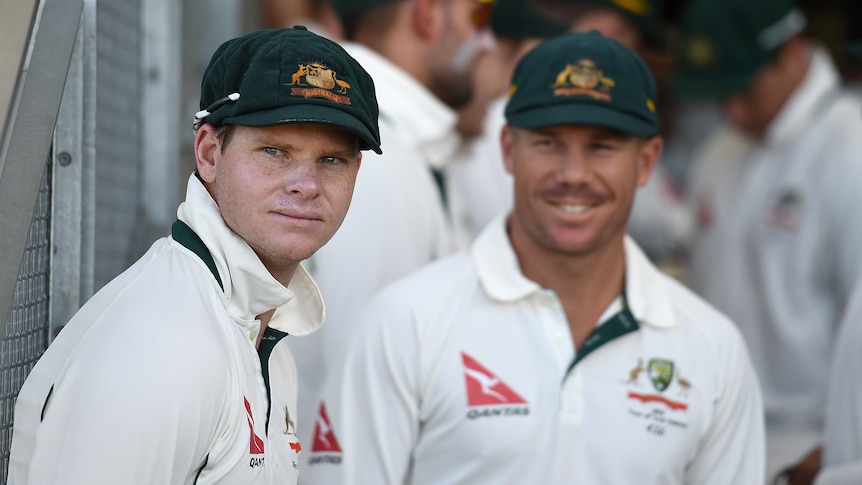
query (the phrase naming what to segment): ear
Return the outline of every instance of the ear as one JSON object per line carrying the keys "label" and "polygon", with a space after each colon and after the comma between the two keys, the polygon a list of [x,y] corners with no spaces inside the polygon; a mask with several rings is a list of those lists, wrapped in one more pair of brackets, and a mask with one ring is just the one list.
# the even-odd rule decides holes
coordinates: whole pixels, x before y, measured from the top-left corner
{"label": "ear", "polygon": [[663,146],[663,141],[661,137],[657,135],[644,141],[639,152],[637,164],[637,185],[640,187],[646,185],[657,162],[661,154]]}
{"label": "ear", "polygon": [[221,149],[216,130],[211,124],[203,124],[195,135],[194,146],[197,171],[202,180],[208,183],[214,182],[216,177],[216,168],[217,158]]}
{"label": "ear", "polygon": [[503,160],[505,169],[509,174],[514,175],[514,163],[513,150],[514,136],[513,129],[508,125],[504,125],[501,131],[500,138],[501,147],[503,156]]}
{"label": "ear", "polygon": [[362,151],[358,151],[357,162],[357,173],[361,166],[363,152]]}
{"label": "ear", "polygon": [[412,4],[411,19],[417,33],[422,39],[429,40],[434,40],[438,34],[438,25],[442,20],[442,11],[439,7],[446,0],[412,0]]}

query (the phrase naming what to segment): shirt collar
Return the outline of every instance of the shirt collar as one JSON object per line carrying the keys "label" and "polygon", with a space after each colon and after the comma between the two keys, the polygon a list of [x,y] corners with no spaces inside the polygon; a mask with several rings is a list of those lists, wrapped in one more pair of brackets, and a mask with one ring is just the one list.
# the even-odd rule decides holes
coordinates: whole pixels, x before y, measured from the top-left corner
{"label": "shirt collar", "polygon": [[[540,286],[523,275],[506,229],[507,215],[500,215],[489,224],[479,235],[471,248],[471,254],[476,267],[480,283],[490,298],[499,302],[511,302],[527,298],[543,290]],[[675,315],[661,275],[633,240],[626,235],[624,246],[626,261],[626,292],[629,308],[640,324],[644,324],[659,328],[673,327],[676,323]]]}
{"label": "shirt collar", "polygon": [[257,315],[276,308],[268,327],[296,336],[307,335],[323,325],[324,305],[318,288],[303,266],[299,265],[289,284],[286,288],[273,277],[247,243],[227,227],[215,202],[197,177],[193,174],[188,181],[186,200],[179,207],[177,212],[178,218],[189,226],[198,236],[210,252],[224,287],[223,299],[229,314],[235,321],[247,324],[253,322]]}
{"label": "shirt collar", "polygon": [[766,143],[772,145],[796,139],[800,130],[806,129],[812,119],[816,119],[816,111],[827,107],[833,96],[840,92],[841,80],[828,54],[821,46],[811,44],[811,56],[805,77],[802,82],[790,96],[768,128],[765,137]]}
{"label": "shirt collar", "polygon": [[347,42],[342,45],[373,77],[379,105],[381,123],[389,126],[413,146],[417,147],[427,163],[434,168],[442,168],[452,159],[459,147],[461,140],[456,131],[457,113],[442,102],[424,86],[406,72],[376,52],[360,44]]}

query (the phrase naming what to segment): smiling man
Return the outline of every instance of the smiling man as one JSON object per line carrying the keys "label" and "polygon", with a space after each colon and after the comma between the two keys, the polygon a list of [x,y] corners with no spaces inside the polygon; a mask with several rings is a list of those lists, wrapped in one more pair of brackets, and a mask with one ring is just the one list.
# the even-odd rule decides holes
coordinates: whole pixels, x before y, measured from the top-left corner
{"label": "smiling man", "polygon": [[192,175],[170,237],[160,238],[138,262],[102,289],[72,318],[31,372],[17,399],[9,478],[9,484],[297,484],[300,444],[296,434],[297,421],[296,368],[284,338],[311,334],[323,321],[323,304],[316,285],[300,264],[333,236],[346,215],[364,150],[380,151],[376,98],[372,78],[341,47],[298,26],[292,29],[258,31],[226,42],[215,52],[202,80],[201,109],[195,116],[196,173]]}
{"label": "smiling man", "polygon": [[761,398],[747,351],[732,323],[689,291],[656,269],[624,231],[636,188],[647,182],[661,150],[653,79],[640,57],[618,43],[593,32],[555,37],[539,45],[521,60],[513,75],[502,140],[505,165],[514,177],[514,210],[488,225],[469,250],[434,263],[380,291],[365,311],[339,379],[330,381],[319,439],[338,444],[319,456],[330,464],[321,483],[385,485],[507,484],[754,484],[763,482],[764,431]]}

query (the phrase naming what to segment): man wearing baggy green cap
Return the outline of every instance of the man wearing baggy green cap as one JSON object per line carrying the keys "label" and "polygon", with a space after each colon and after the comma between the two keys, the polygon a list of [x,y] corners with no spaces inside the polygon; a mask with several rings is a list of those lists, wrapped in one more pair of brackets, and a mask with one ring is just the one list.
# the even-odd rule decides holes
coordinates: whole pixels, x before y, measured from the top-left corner
{"label": "man wearing baggy green cap", "polygon": [[[338,234],[310,260],[310,270],[327,300],[327,325],[309,339],[298,341],[293,349],[299,371],[300,414],[320,421],[326,408],[319,398],[319,387],[326,375],[343,359],[344,349],[353,336],[357,313],[374,291],[424,264],[464,246],[468,238],[456,223],[463,208],[443,175],[443,168],[451,162],[461,141],[456,129],[456,109],[471,100],[476,61],[494,47],[488,27],[494,0],[336,0],[331,3],[342,20],[347,41],[341,45],[373,75],[379,100],[381,135],[384,140],[384,155],[368,154],[357,181],[351,208]],[[314,446],[318,425],[299,428],[301,442],[311,444],[306,460],[312,460],[322,447]]]}
{"label": "man wearing baggy green cap", "polygon": [[705,141],[693,163],[690,195],[698,223],[689,272],[690,286],[737,322],[748,346],[763,390],[767,423],[767,478],[786,477],[793,483],[805,476],[809,479],[818,468],[829,367],[839,322],[850,295],[862,275],[862,224],[846,211],[862,203],[857,181],[862,180],[862,102],[846,91],[826,49],[804,36],[806,17],[793,0],[699,0],[685,12],[680,28],[679,61],[673,84],[677,94],[719,100],[726,123]]}
{"label": "man wearing baggy green cap", "polygon": [[257,31],[225,42],[215,51],[203,76],[199,110],[194,117],[196,167],[170,236],[158,240],[140,260],[94,295],[66,325],[30,373],[17,399],[8,483],[17,485],[170,484],[297,484],[301,443],[295,434],[299,426],[311,426],[311,417],[297,415],[296,367],[285,341],[314,332],[323,322],[324,305],[316,285],[301,264],[332,236],[346,215],[364,149],[380,153],[377,100],[372,79],[364,69],[337,44],[298,27],[291,29]]}
{"label": "man wearing baggy green cap", "polygon": [[314,483],[354,485],[484,485],[755,484],[763,482],[763,409],[756,378],[740,334],[728,319],[653,266],[625,230],[636,187],[646,183],[661,151],[654,79],[641,59],[622,45],[594,32],[554,36],[525,55],[513,73],[502,141],[506,169],[514,176],[514,208],[488,225],[468,250],[437,261],[379,291],[362,313],[340,377],[328,382],[325,420],[319,438],[328,451],[315,454]]}

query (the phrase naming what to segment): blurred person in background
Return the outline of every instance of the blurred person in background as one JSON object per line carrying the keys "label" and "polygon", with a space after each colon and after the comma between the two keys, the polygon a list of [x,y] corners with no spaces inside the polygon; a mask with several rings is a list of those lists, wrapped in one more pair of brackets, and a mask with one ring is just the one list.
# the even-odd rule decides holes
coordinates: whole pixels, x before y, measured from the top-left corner
{"label": "blurred person in background", "polygon": [[[494,4],[492,0],[335,0],[332,4],[341,19],[347,41],[343,42],[345,49],[367,69],[375,81],[380,111],[381,137],[387,139],[383,155],[366,157],[362,173],[357,179],[353,200],[340,232],[309,261],[309,268],[327,301],[326,326],[293,348],[297,364],[301,399],[299,413],[303,419],[320,419],[320,386],[325,376],[340,364],[347,343],[351,340],[358,311],[378,288],[439,257],[461,248],[465,238],[453,223],[458,205],[449,192],[442,170],[453,159],[461,141],[457,129],[457,110],[471,101],[477,62],[495,48],[489,25]],[[315,448],[315,427],[307,426],[297,429],[308,459]]]}
{"label": "blurred person in background", "polygon": [[497,0],[491,19],[491,28],[496,40],[496,49],[479,62],[474,80],[474,97],[469,104],[458,111],[459,118],[457,129],[465,141],[457,160],[446,167],[447,175],[452,182],[452,189],[458,191],[464,203],[466,220],[463,225],[468,228],[471,237],[478,233],[493,218],[511,208],[512,177],[505,171],[500,146],[500,133],[505,122],[503,111],[508,98],[507,93],[512,72],[517,61],[544,38],[567,32],[567,25],[555,22],[548,16],[533,8],[531,0]]}
{"label": "blurred person in background", "polygon": [[331,4],[331,0],[260,0],[261,21],[264,28],[272,28],[291,27],[295,25],[302,25],[319,35],[335,40],[343,40],[343,33],[340,21]]}
{"label": "blurred person in background", "polygon": [[693,166],[690,194],[698,225],[688,275],[690,286],[738,324],[750,349],[764,395],[767,430],[767,479],[803,484],[819,469],[828,373],[840,319],[862,271],[862,225],[850,219],[848,209],[862,205],[862,192],[857,188],[862,177],[862,101],[846,91],[827,51],[803,34],[807,18],[793,0],[698,0],[691,4],[682,18],[677,71],[672,84],[677,95],[706,97],[720,101],[725,122],[704,143]]}
{"label": "blurred person in background", "polygon": [[[862,285],[853,292],[841,324],[836,342],[829,378],[824,420],[823,448],[821,466],[813,481],[814,485],[857,485],[862,483]],[[793,485],[806,485],[811,482],[797,480]]]}

